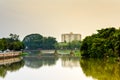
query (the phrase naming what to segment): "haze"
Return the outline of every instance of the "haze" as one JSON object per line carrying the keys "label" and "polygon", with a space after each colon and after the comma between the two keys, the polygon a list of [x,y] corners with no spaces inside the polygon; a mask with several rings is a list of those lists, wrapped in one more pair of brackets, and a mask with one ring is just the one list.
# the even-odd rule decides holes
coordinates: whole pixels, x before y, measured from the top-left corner
{"label": "haze", "polygon": [[44,36],[51,36],[56,37],[58,41],[61,41],[61,34],[64,33],[70,33],[68,32],[78,33],[82,34],[82,38],[83,38],[96,32],[96,30],[103,28],[110,27],[114,27],[119,28],[120,24],[120,0],[0,0],[0,37],[7,37],[10,33],[14,33],[20,35],[20,39],[22,40],[26,35],[33,33],[38,33]]}

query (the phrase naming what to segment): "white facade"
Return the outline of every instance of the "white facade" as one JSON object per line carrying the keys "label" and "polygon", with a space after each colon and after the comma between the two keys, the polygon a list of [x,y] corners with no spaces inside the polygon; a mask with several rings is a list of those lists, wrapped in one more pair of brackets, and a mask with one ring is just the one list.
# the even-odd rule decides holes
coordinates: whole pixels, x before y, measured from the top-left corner
{"label": "white facade", "polygon": [[81,40],[81,34],[73,34],[72,32],[69,34],[62,34],[61,36],[62,42],[72,42],[74,40]]}

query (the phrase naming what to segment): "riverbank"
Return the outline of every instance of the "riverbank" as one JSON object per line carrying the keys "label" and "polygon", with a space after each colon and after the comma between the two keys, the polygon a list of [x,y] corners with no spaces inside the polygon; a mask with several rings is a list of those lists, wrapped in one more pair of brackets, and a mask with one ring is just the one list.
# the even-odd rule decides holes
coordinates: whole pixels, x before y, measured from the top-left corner
{"label": "riverbank", "polygon": [[80,50],[57,50],[57,53],[60,54],[66,54],[70,55],[68,54],[73,55],[77,57],[81,57],[81,55]]}
{"label": "riverbank", "polygon": [[13,57],[20,56],[22,52],[21,51],[17,51],[13,52],[15,51],[9,51],[11,52],[1,53],[0,54],[0,59],[4,58],[8,58]]}

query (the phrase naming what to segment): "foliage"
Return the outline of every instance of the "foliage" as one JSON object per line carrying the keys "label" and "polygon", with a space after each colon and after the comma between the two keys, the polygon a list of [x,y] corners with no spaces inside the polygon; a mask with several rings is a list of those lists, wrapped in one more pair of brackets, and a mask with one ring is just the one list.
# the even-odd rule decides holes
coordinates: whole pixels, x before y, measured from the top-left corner
{"label": "foliage", "polygon": [[24,46],[25,44],[26,49],[53,49],[56,47],[54,46],[57,42],[56,39],[52,37],[43,37],[42,35],[38,34],[29,34],[31,35],[27,35],[23,40]]}
{"label": "foliage", "polygon": [[8,38],[4,38],[0,39],[0,50],[4,51],[5,50],[9,49],[10,50],[19,50],[24,49],[24,46],[22,42],[18,39],[20,37],[18,35],[14,34],[10,34],[10,37]]}
{"label": "foliage", "polygon": [[19,35],[15,34],[10,33],[12,34],[8,35],[10,36],[10,39],[15,40],[19,40]]}
{"label": "foliage", "polygon": [[43,41],[42,45],[43,43],[42,48],[45,49],[55,49],[55,44],[57,43],[56,39],[52,37],[47,37],[49,38],[44,37],[43,40]]}
{"label": "foliage", "polygon": [[113,28],[109,28],[98,30],[98,33],[96,34],[94,34],[91,36],[86,37],[83,41],[81,46],[82,56],[87,57],[99,58],[108,57],[116,57],[120,56],[120,29],[116,29],[112,27]]}
{"label": "foliage", "polygon": [[41,48],[42,44],[42,42],[43,36],[39,34],[30,34],[32,35],[27,35],[23,40],[24,46],[25,44],[26,49],[32,49]]}
{"label": "foliage", "polygon": [[63,50],[68,49],[72,50],[76,49],[80,49],[81,43],[81,41],[75,40],[71,42],[66,43],[68,42],[64,42],[58,43],[55,45],[56,49],[65,49]]}
{"label": "foliage", "polygon": [[23,52],[22,54],[21,52],[21,56],[25,56],[29,54],[27,52]]}
{"label": "foliage", "polygon": [[73,53],[74,57],[81,57],[81,53],[80,50],[57,50],[57,53],[63,55],[63,54],[66,55],[70,55],[68,54]]}

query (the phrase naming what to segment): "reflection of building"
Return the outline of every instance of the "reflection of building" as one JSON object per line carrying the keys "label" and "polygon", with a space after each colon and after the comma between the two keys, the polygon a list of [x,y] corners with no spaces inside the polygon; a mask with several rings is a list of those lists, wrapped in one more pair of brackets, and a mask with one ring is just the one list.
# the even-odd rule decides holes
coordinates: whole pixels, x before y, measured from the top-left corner
{"label": "reflection of building", "polygon": [[72,67],[70,68],[75,67],[79,67],[80,65],[79,59],[70,59],[72,60],[65,58],[67,59],[62,59],[62,66],[65,67]]}
{"label": "reflection of building", "polygon": [[61,36],[62,42],[70,42],[74,40],[81,40],[81,34],[73,34],[72,32],[69,34],[62,34]]}

